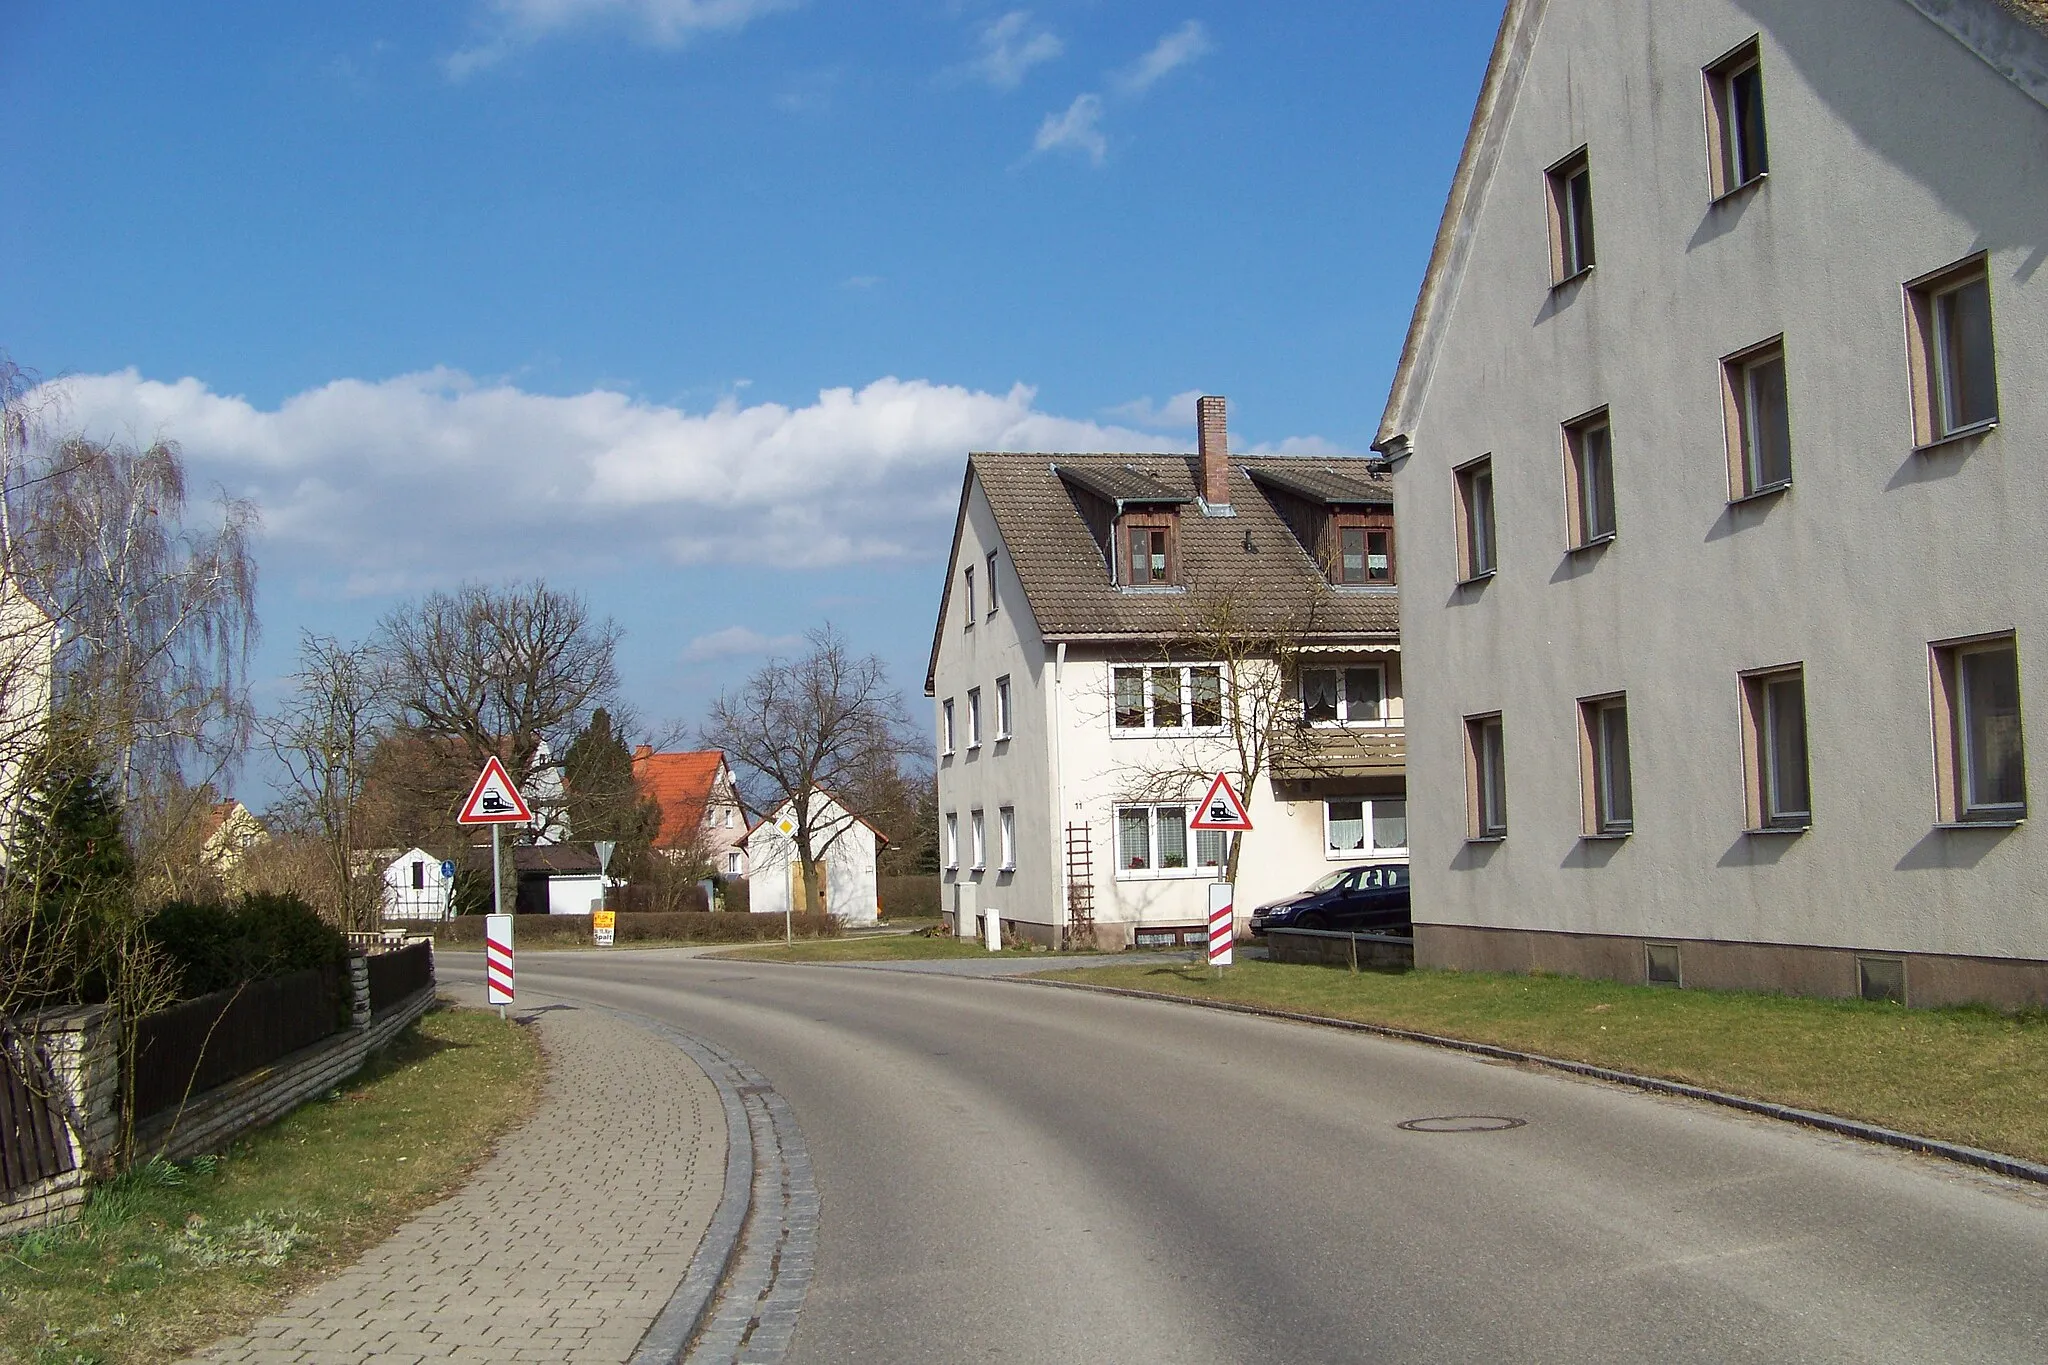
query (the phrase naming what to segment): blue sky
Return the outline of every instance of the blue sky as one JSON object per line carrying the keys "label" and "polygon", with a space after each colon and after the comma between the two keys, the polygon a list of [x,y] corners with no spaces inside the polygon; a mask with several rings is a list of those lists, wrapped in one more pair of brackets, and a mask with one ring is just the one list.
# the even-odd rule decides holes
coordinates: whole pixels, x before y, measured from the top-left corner
{"label": "blue sky", "polygon": [[197,476],[263,505],[263,675],[283,672],[301,626],[354,635],[407,596],[464,578],[536,573],[583,591],[627,628],[627,690],[648,721],[687,720],[779,643],[828,618],[888,660],[915,708],[963,456],[971,448],[1187,449],[1195,391],[1228,394],[1239,448],[1362,451],[1375,425],[1499,14],[1494,0],[1293,6],[941,0],[386,0],[329,5],[0,2],[0,116],[10,134],[0,254],[0,348],[67,388],[70,422],[104,434],[180,439]]}

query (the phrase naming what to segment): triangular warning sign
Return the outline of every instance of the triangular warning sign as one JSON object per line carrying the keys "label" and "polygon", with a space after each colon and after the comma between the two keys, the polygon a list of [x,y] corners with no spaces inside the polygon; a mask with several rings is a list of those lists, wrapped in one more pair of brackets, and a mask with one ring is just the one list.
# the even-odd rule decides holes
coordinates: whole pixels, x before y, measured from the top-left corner
{"label": "triangular warning sign", "polygon": [[501,761],[495,756],[490,756],[458,817],[458,822],[465,825],[530,823],[533,818],[532,812],[517,791]]}
{"label": "triangular warning sign", "polygon": [[1229,783],[1226,775],[1219,773],[1200,805],[1195,819],[1190,821],[1190,827],[1197,830],[1249,832],[1253,827],[1241,799]]}

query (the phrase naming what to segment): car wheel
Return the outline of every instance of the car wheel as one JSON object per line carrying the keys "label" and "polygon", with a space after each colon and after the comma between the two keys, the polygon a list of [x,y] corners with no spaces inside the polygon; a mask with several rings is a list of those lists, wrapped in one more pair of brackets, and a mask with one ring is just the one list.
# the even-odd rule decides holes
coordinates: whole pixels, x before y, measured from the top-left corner
{"label": "car wheel", "polygon": [[1309,914],[1301,917],[1297,922],[1297,927],[1302,929],[1315,931],[1326,930],[1328,926],[1327,919],[1321,914]]}

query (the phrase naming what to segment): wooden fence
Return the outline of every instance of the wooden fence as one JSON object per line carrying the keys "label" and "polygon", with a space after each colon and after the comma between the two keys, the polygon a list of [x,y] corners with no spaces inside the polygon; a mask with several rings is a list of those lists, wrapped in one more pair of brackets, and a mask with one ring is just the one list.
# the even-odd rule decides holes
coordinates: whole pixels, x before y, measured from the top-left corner
{"label": "wooden fence", "polygon": [[0,1029],[0,1195],[4,1195],[76,1169],[72,1144],[59,1105],[54,1103],[55,1087],[33,1049],[33,1043],[10,1030]]}
{"label": "wooden fence", "polygon": [[415,942],[403,948],[369,955],[366,960],[371,1011],[375,1014],[434,983],[432,945],[426,942]]}
{"label": "wooden fence", "polygon": [[193,1000],[137,1021],[133,1067],[133,1117],[140,1121],[336,1033],[348,1023],[348,992],[345,966],[337,963],[266,980]]}

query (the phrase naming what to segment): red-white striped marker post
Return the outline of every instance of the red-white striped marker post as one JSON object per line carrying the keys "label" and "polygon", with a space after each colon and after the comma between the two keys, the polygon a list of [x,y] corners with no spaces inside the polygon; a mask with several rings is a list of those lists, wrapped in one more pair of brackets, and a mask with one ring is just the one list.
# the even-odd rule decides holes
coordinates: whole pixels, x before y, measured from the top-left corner
{"label": "red-white striped marker post", "polygon": [[488,1003],[499,1006],[502,1016],[505,1006],[514,1001],[515,991],[513,916],[508,914],[486,915],[486,970]]}
{"label": "red-white striped marker post", "polygon": [[1232,884],[1225,882],[1214,882],[1209,887],[1208,961],[1214,968],[1232,965],[1234,937],[1234,897]]}

